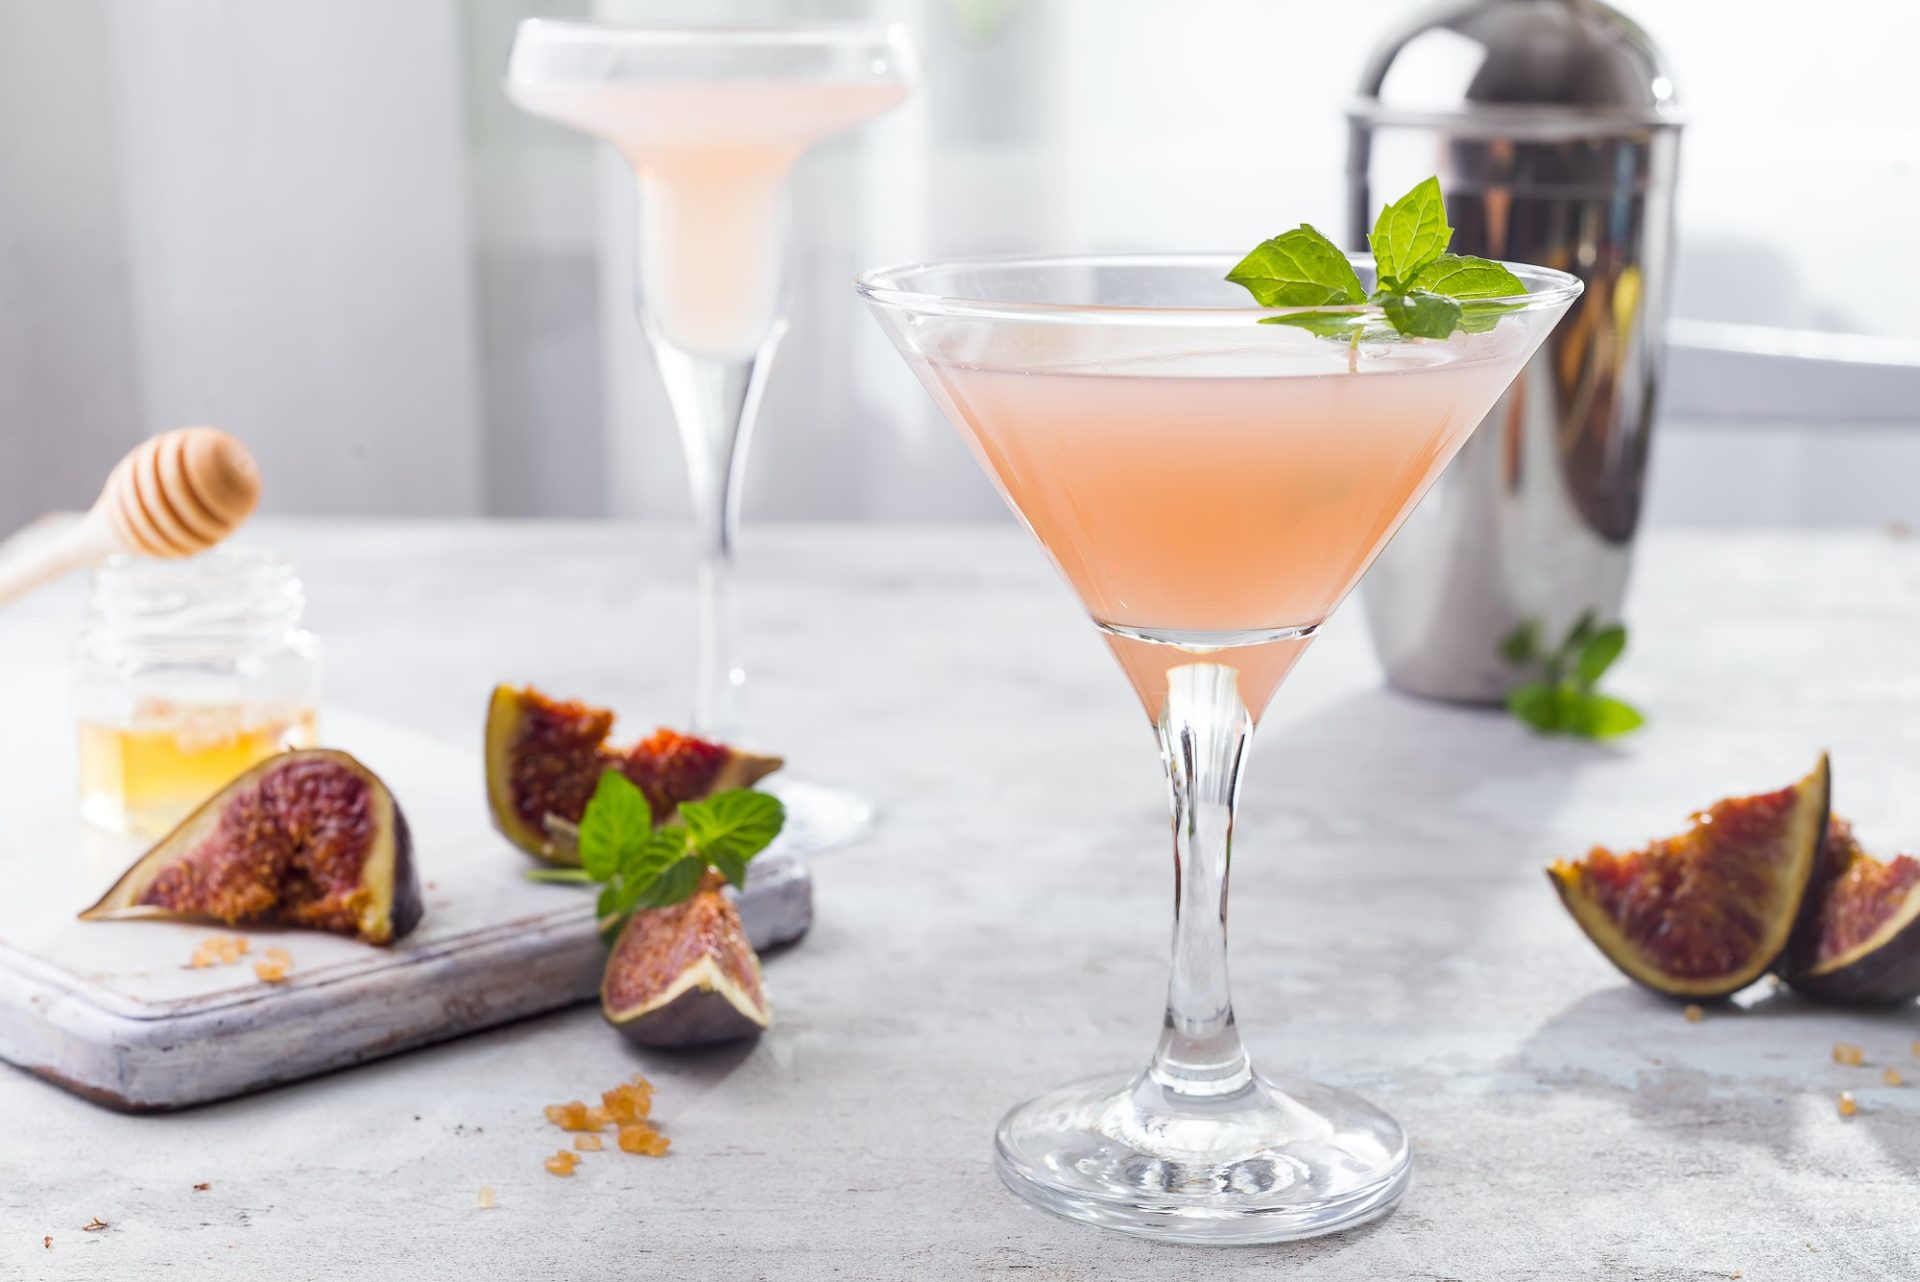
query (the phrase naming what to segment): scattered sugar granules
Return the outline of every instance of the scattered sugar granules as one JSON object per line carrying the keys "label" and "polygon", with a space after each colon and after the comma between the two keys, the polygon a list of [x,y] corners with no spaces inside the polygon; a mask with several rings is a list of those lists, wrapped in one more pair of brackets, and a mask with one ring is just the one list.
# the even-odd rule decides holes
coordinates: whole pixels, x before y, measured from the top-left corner
{"label": "scattered sugar granules", "polygon": [[269,984],[283,982],[292,967],[292,959],[289,951],[279,947],[271,947],[264,951],[262,960],[254,964],[254,972],[259,979]]}
{"label": "scattered sugar granules", "polygon": [[190,960],[189,967],[195,969],[235,964],[250,948],[249,940],[241,936],[212,935],[201,940]]}
{"label": "scattered sugar granules", "polygon": [[666,1155],[672,1142],[649,1121],[654,1087],[644,1076],[636,1074],[628,1081],[601,1093],[599,1104],[591,1106],[580,1100],[544,1106],[543,1113],[547,1121],[564,1131],[574,1134],[573,1151],[562,1150],[545,1161],[546,1169],[556,1175],[571,1175],[579,1162],[578,1153],[606,1151],[601,1135],[610,1125],[615,1131],[616,1146],[623,1152],[659,1157]]}

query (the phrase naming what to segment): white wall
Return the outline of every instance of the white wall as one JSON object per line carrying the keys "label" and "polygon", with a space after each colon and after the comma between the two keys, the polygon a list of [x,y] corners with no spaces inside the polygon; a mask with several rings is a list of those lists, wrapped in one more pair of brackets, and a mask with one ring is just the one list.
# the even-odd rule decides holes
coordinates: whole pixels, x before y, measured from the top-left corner
{"label": "white wall", "polygon": [[287,511],[463,513],[482,510],[482,447],[476,435],[476,356],[465,179],[465,118],[457,72],[458,29],[451,3],[328,0],[10,0],[0,7],[0,207],[18,281],[0,277],[14,308],[30,310],[0,346],[0,370],[12,369],[13,398],[0,421],[0,511],[13,522],[46,505],[84,506],[120,449],[154,430],[207,421],[244,435],[260,457],[270,508]]}
{"label": "white wall", "polygon": [[91,500],[112,461],[138,438],[125,253],[119,217],[119,171],[111,113],[108,25],[100,7],[59,0],[26,0],[0,9],[0,532],[51,504],[82,505]]}

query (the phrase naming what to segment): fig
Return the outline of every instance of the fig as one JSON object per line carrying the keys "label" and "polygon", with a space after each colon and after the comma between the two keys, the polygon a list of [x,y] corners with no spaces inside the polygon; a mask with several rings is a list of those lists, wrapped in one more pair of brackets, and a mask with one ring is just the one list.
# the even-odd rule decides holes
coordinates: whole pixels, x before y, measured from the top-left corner
{"label": "fig", "polygon": [[764,992],[759,962],[746,936],[732,900],[723,893],[724,879],[710,871],[692,897],[676,905],[634,912],[616,938],[602,977],[601,996],[603,1016],[633,1042],[652,1047],[679,1047],[710,1044],[756,1035],[771,1024],[771,1011]]}
{"label": "fig", "polygon": [[782,766],[781,758],[758,755],[663,728],[627,749],[607,745],[614,721],[612,712],[579,702],[552,699],[532,688],[495,687],[490,703],[485,734],[486,785],[494,826],[521,850],[551,863],[578,865],[578,852],[566,836],[579,821],[601,775],[610,768],[619,770],[646,794],[656,823],[665,822],[682,802],[701,799],[715,792],[750,786]]}
{"label": "fig", "polygon": [[1546,870],[1565,907],[1586,934],[1625,975],[1660,993],[1677,998],[1712,999],[1730,995],[1765,975],[1783,955],[1808,902],[1828,828],[1831,772],[1824,753],[1813,771],[1794,784],[1774,792],[1723,800],[1695,816],[1688,831],[1623,855],[1596,847],[1581,861],[1557,861]]}
{"label": "fig", "polygon": [[1903,1003],[1920,996],[1920,860],[1905,853],[1883,863],[1863,851],[1847,822],[1836,816],[1831,821],[1821,868],[1811,895],[1811,904],[1778,969],[1781,978],[1799,993],[1815,999],[1860,1004]]}
{"label": "fig", "polygon": [[413,930],[424,911],[406,821],[393,795],[377,776],[349,754],[331,749],[304,749],[269,758],[235,778],[138,859],[82,918],[92,920],[149,918],[295,927],[352,936],[373,945],[387,945]]}

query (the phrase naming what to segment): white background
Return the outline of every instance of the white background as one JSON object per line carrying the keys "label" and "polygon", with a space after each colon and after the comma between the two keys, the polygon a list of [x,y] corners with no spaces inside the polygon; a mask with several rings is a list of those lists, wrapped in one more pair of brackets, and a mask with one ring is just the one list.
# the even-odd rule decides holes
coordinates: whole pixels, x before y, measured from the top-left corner
{"label": "white background", "polygon": [[[467,514],[671,514],[685,510],[678,452],[626,292],[630,181],[586,140],[514,112],[496,84],[513,21],[532,13],[638,19],[879,14],[909,23],[924,51],[924,90],[908,109],[811,157],[797,183],[794,327],[777,363],[751,475],[749,517],[996,518],[999,505],[850,295],[853,272],[882,260],[1015,249],[1241,248],[1298,219],[1342,225],[1346,100],[1368,47],[1413,4],[1242,0],[883,0],[867,4],[716,0],[0,0],[0,533],[47,508],[85,506],[117,454],[146,433],[193,421],[223,424],[254,443],[276,512]],[[1920,11],[1881,0],[1642,3],[1628,5],[1667,47],[1690,121],[1683,150],[1678,313],[1689,341],[1765,348],[1764,377],[1681,350],[1655,453],[1650,520],[1708,524],[1920,521],[1920,114],[1910,87]]]}

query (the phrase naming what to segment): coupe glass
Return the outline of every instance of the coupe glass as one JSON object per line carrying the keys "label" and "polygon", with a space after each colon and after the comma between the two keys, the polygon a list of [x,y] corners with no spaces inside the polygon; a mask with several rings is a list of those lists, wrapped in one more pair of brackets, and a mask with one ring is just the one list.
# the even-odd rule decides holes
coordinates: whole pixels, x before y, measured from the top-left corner
{"label": "coupe glass", "polygon": [[[698,533],[699,659],[693,714],[695,731],[713,738],[738,738],[744,670],[738,657],[730,587],[742,483],[753,422],[772,354],[784,332],[790,177],[801,155],[817,142],[895,108],[907,97],[915,75],[914,56],[901,27],[869,24],[819,24],[766,27],[634,27],[528,20],[517,27],[505,80],[506,93],[520,108],[606,140],[631,164],[641,191],[638,236],[639,313],[679,427]],[[850,794],[788,782],[777,786],[788,804],[787,849],[819,849],[863,828],[871,809]]]}
{"label": "coupe glass", "polygon": [[[857,287],[905,358],[1080,598],[1126,673],[1157,733],[1172,795],[1175,874],[1171,977],[1160,1042],[1144,1072],[1103,1075],[1052,1090],[1013,1109],[997,1129],[997,1170],[1021,1196],[1067,1217],[1163,1239],[1199,1242],[1263,1242],[1332,1232],[1384,1213],[1402,1195],[1410,1176],[1408,1140],[1392,1118],[1345,1090],[1253,1071],[1236,1027],[1227,976],[1227,889],[1237,793],[1255,725],[1288,670],[1582,288],[1571,275],[1513,265],[1528,294],[1475,310],[1473,330],[1440,341],[1397,337],[1376,309],[1348,308],[1365,326],[1357,343],[1316,336],[1291,311],[1251,308],[1243,290],[1222,280],[1234,259],[1172,256],[994,260],[886,269],[864,275]],[[1354,267],[1371,288],[1372,260],[1355,256]]]}

